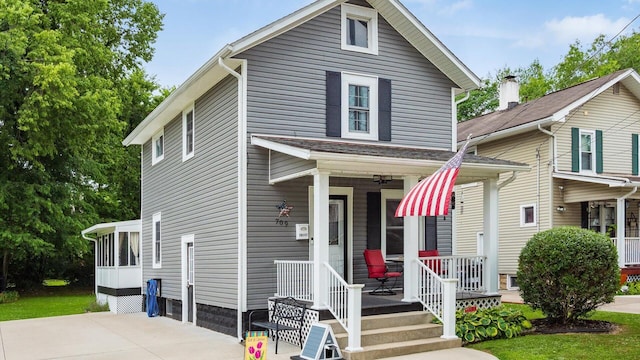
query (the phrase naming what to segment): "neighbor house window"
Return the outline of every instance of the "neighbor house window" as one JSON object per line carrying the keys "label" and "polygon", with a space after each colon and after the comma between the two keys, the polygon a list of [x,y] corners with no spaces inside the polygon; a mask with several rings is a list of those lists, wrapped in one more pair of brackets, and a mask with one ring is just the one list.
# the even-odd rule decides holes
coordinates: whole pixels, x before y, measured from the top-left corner
{"label": "neighbor house window", "polygon": [[378,78],[376,77],[343,73],[341,78],[342,84],[342,117],[342,137],[347,138],[371,140],[378,140]]}
{"label": "neighbor house window", "polygon": [[530,204],[532,205],[522,205],[520,208],[520,227],[535,226],[536,224],[536,208],[535,204]]}
{"label": "neighbor house window", "polygon": [[194,143],[195,139],[194,126],[195,119],[194,118],[194,107],[190,106],[192,107],[184,111],[182,115],[183,117],[183,161],[184,161],[194,156]]}
{"label": "neighbor house window", "polygon": [[587,131],[581,130],[580,133],[580,171],[594,171],[595,167],[595,135],[593,131]]}
{"label": "neighbor house window", "polygon": [[161,130],[152,137],[152,165],[160,161],[164,158],[164,128]]}
{"label": "neighbor house window", "polygon": [[378,53],[378,28],[377,13],[374,9],[346,4],[341,5],[342,13],[341,29],[342,45],[342,49],[346,50],[362,52],[377,55]]}
{"label": "neighbor house window", "polygon": [[162,255],[161,254],[161,213],[157,213],[153,215],[152,228],[152,268],[160,268],[161,266]]}

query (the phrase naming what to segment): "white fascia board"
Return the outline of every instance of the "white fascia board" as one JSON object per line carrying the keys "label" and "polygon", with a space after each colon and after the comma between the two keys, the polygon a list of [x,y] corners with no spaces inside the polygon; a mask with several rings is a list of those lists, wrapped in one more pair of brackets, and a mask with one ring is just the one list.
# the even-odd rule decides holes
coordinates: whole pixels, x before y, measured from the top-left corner
{"label": "white fascia board", "polygon": [[310,159],[311,151],[304,149],[299,148],[270,141],[266,139],[253,136],[251,138],[251,144],[255,145],[282,153],[299,158],[303,159],[308,160]]}
{"label": "white fascia board", "polygon": [[280,35],[293,28],[333,8],[338,5],[348,0],[318,0],[305,7],[298,10],[238,40],[230,45],[231,51],[230,56],[234,56],[253,47]]}
{"label": "white fascia board", "polygon": [[[548,117],[503,130],[491,133],[487,135],[481,135],[476,137],[472,137],[470,140],[469,146],[473,146],[484,143],[496,140],[505,138],[516,135],[533,130],[537,129],[538,125],[543,126],[556,122],[560,121],[564,118],[556,119],[553,115]],[[465,140],[457,142],[459,148],[467,141]]]}
{"label": "white fascia board", "polygon": [[126,146],[134,144],[142,145],[147,141],[159,130],[178,115],[189,103],[193,102],[217,83],[226,76],[226,72],[218,70],[218,58],[223,58],[229,55],[231,51],[229,44],[223,48],[203,65],[156,107],[121,143]]}
{"label": "white fascia board", "polygon": [[130,229],[137,230],[141,229],[141,220],[131,220],[127,221],[106,223],[102,223],[94,225],[84,230],[80,233],[83,235],[100,232],[107,232],[114,231],[117,229],[125,229],[129,230]]}
{"label": "white fascia board", "polygon": [[[452,79],[463,91],[472,90],[480,87],[481,82],[480,78],[476,75],[463,63],[432,33],[403,5],[398,0],[379,0],[377,1],[369,0],[367,1],[376,7],[377,3],[381,1],[385,1],[394,6],[395,9],[407,19],[420,34],[433,44],[439,52],[441,56],[445,58],[447,62],[449,62],[457,67],[462,74],[467,78],[465,83],[461,83],[460,79]],[[444,63],[438,58],[429,59],[435,66],[446,74],[448,73],[443,71]],[[418,50],[422,50],[419,46],[415,46]],[[412,39],[406,39],[413,43]],[[426,58],[427,56],[423,53]]]}
{"label": "white fascia board", "polygon": [[576,181],[599,184],[607,185],[610,187],[620,187],[639,186],[638,183],[631,182],[625,178],[610,177],[602,176],[591,175],[575,174],[563,172],[554,172],[552,176],[555,178]]}
{"label": "white fascia board", "polygon": [[[630,75],[636,71],[630,69],[623,73],[607,82],[588,94],[577,100],[571,104],[557,112],[553,116],[557,119],[561,119],[567,116],[570,112],[596,97],[610,87],[619,82],[625,79]],[[634,77],[637,81],[639,80],[636,73]]]}

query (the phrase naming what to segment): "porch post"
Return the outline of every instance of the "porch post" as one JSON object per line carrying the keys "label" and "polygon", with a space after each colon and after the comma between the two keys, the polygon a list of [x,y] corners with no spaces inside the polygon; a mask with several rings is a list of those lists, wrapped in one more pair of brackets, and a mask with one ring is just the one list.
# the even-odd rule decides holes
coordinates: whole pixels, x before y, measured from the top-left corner
{"label": "porch post", "polygon": [[[403,275],[404,279],[404,298],[401,300],[407,302],[415,301],[418,296],[418,269],[417,265],[413,260],[418,257],[419,243],[419,217],[415,216],[404,216],[404,223],[404,271]],[[404,176],[404,193],[407,194],[414,185],[418,183],[418,176]]]}
{"label": "porch post", "polygon": [[328,285],[327,278],[323,264],[329,260],[328,236],[329,203],[329,172],[318,171],[314,173],[314,238],[314,246],[313,289],[313,309],[323,309],[328,299]]}
{"label": "porch post", "polygon": [[497,177],[483,180],[483,234],[484,238],[483,245],[484,254],[487,258],[486,267],[483,272],[485,279],[486,288],[488,294],[497,294],[499,289],[498,258],[498,218],[499,214],[498,207],[498,192]]}
{"label": "porch post", "polygon": [[617,241],[618,263],[618,268],[624,268],[626,264],[625,241],[626,243],[625,234],[626,234],[625,227],[626,223],[625,218],[625,212],[626,198],[617,198],[617,204],[616,208],[617,212],[616,217],[616,235]]}

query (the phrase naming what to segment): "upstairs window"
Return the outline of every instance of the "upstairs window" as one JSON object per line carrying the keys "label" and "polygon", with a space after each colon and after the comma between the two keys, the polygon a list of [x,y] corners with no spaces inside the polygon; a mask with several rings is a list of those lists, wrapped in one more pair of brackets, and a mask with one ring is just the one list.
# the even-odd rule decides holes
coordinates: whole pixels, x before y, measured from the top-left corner
{"label": "upstairs window", "polygon": [[182,115],[183,119],[183,161],[187,160],[194,156],[195,129],[194,127],[195,123],[194,114],[194,108],[192,105],[190,108],[184,111]]}
{"label": "upstairs window", "polygon": [[346,4],[341,5],[342,20],[341,24],[342,49],[346,50],[362,52],[377,55],[378,53],[378,28],[377,13],[374,9]]}
{"label": "upstairs window", "polygon": [[164,159],[164,128],[157,133],[152,137],[152,165],[153,165]]}
{"label": "upstairs window", "polygon": [[378,140],[378,81],[377,77],[348,74],[344,73],[342,77],[342,137],[346,138],[370,140]]}
{"label": "upstairs window", "polygon": [[593,131],[580,131],[580,171],[593,171],[595,168],[595,156],[594,152],[595,148],[594,143],[595,137]]}

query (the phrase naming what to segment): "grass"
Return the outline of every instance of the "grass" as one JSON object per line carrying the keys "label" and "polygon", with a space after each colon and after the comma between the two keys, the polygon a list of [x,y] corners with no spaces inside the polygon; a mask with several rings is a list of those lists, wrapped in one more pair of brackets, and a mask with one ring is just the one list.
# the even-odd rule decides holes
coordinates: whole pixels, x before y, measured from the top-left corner
{"label": "grass", "polygon": [[45,286],[27,291],[20,291],[20,296],[17,302],[0,304],[0,321],[15,320],[55,316],[78,314],[85,313],[95,302],[95,296],[92,289],[80,288],[75,288],[56,284],[56,286]]}
{"label": "grass", "polygon": [[[544,360],[551,359],[558,360],[581,359],[615,360],[636,358],[637,354],[640,354],[640,315],[623,313],[596,311],[590,319],[608,321],[620,325],[620,331],[615,334],[564,334],[542,335],[526,335],[518,338],[494,340],[471,345],[467,347],[490,353],[502,360]],[[543,318],[542,313],[532,311],[527,305],[513,305],[509,306],[521,309],[529,319]]]}

